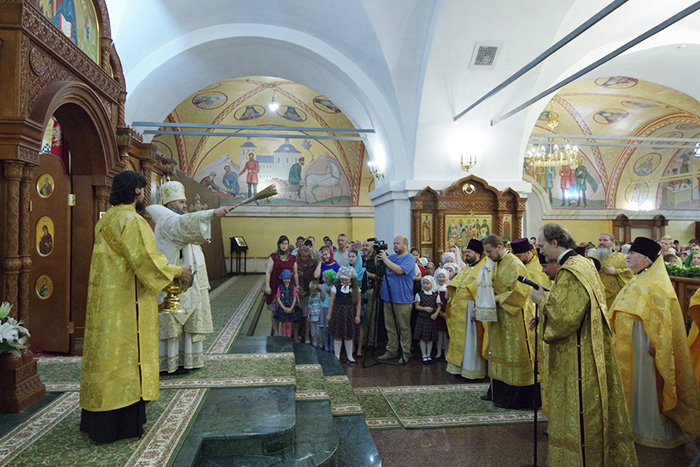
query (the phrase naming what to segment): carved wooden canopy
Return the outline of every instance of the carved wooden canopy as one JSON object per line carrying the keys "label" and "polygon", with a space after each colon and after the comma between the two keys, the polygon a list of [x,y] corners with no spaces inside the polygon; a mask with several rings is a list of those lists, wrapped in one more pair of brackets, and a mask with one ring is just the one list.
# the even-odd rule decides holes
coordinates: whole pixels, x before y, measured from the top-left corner
{"label": "carved wooden canopy", "polygon": [[495,234],[510,240],[520,238],[522,234],[522,220],[526,199],[519,196],[517,192],[511,188],[501,191],[490,185],[484,180],[472,174],[457,181],[440,194],[428,186],[411,199],[412,217],[412,226],[411,245],[420,248],[420,255],[434,262],[439,261],[441,254],[449,249],[450,245],[456,245],[463,253],[470,238],[480,239],[489,234]]}

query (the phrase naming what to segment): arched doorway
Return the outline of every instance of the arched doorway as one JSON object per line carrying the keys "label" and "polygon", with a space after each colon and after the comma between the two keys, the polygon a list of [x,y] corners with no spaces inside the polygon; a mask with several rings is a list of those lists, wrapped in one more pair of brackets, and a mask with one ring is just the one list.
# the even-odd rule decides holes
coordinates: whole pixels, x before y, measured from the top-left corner
{"label": "arched doorway", "polygon": [[33,349],[56,352],[82,353],[89,272],[95,225],[101,212],[106,210],[111,176],[120,170],[117,146],[113,128],[104,107],[96,94],[85,85],[75,82],[55,82],[44,91],[31,114],[31,118],[46,127],[53,117],[60,126],[63,141],[68,148],[63,157],[43,153],[33,172],[34,181],[30,193],[29,236],[35,244],[30,248],[32,264],[29,276],[29,318],[32,334],[30,342]]}

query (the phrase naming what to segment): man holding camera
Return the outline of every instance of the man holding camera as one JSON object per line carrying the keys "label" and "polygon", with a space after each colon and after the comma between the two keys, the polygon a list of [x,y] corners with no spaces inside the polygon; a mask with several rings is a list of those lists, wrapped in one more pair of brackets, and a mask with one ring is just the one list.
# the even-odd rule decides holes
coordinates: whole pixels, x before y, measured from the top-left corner
{"label": "man holding camera", "polygon": [[399,357],[399,338],[400,338],[402,353],[401,363],[406,363],[410,360],[411,350],[411,335],[410,322],[413,303],[413,281],[415,269],[415,259],[408,251],[408,239],[404,236],[396,236],[393,242],[395,254],[388,256],[385,249],[380,250],[376,256],[386,265],[385,279],[382,285],[381,298],[384,302],[384,315],[388,340],[386,353],[380,356],[377,360],[386,360]]}

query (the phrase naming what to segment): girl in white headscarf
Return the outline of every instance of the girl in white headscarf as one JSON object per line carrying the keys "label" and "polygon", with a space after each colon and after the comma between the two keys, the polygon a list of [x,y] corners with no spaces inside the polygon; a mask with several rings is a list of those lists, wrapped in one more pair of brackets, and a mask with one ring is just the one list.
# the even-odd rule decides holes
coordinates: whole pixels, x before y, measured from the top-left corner
{"label": "girl in white headscarf", "polygon": [[441,304],[435,281],[432,276],[425,276],[422,280],[422,290],[415,297],[415,307],[418,312],[413,335],[413,339],[420,341],[420,346],[422,353],[422,360],[424,364],[430,364],[432,360],[431,356],[433,343],[437,338],[437,331],[435,325],[435,321],[438,317]]}
{"label": "girl in white headscarf", "polygon": [[434,276],[436,280],[436,289],[439,294],[440,301],[442,304],[435,322],[436,329],[438,334],[437,345],[436,360],[442,358],[444,350],[445,356],[449,345],[449,338],[446,320],[447,305],[449,298],[447,287],[449,283],[449,274],[447,270],[441,267],[440,269],[436,270]]}
{"label": "girl in white headscarf", "polygon": [[361,323],[361,297],[355,269],[347,266],[339,269],[337,275],[339,282],[331,288],[331,297],[327,317],[329,325],[329,330],[334,340],[334,349],[336,357],[340,360],[341,347],[344,341],[348,363],[353,364],[357,363],[353,357],[353,341],[355,337],[356,325]]}

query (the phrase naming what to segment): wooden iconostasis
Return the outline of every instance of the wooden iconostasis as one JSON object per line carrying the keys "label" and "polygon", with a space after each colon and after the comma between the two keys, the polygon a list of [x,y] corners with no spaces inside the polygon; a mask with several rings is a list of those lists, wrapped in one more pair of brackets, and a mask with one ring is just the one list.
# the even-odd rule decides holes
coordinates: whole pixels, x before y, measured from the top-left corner
{"label": "wooden iconostasis", "polygon": [[500,191],[478,177],[470,175],[454,183],[440,194],[428,186],[411,199],[412,219],[411,245],[420,248],[420,255],[437,264],[441,255],[453,245],[457,246],[463,254],[471,238],[483,239],[486,235],[493,234],[500,236],[508,241],[522,237],[522,219],[525,208],[526,198],[522,198],[514,189]]}

